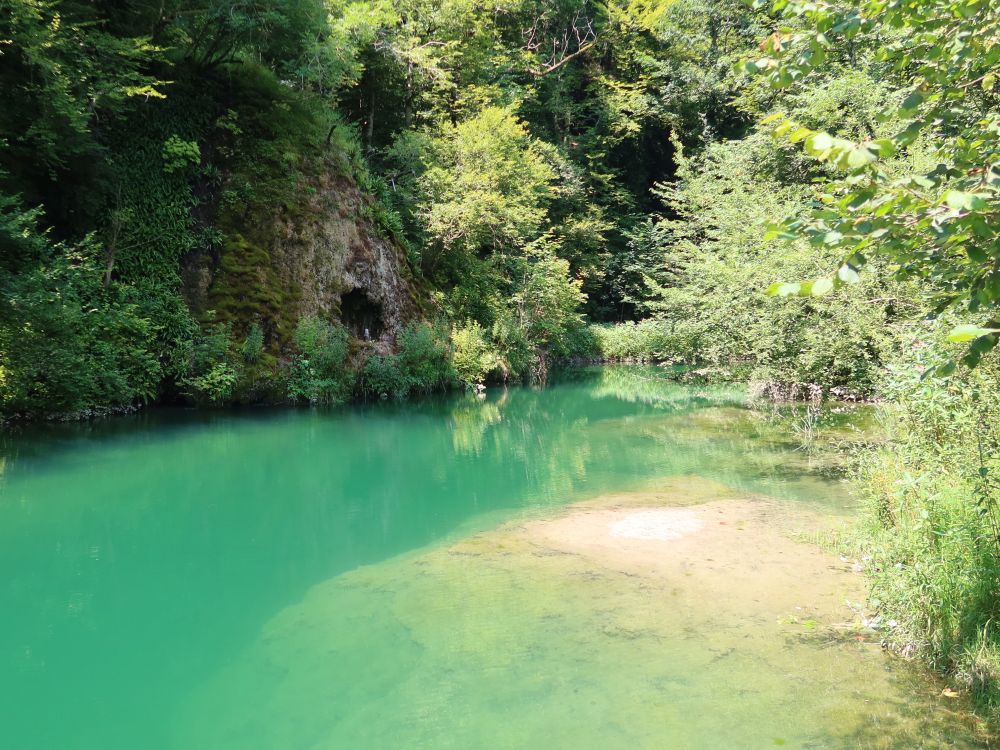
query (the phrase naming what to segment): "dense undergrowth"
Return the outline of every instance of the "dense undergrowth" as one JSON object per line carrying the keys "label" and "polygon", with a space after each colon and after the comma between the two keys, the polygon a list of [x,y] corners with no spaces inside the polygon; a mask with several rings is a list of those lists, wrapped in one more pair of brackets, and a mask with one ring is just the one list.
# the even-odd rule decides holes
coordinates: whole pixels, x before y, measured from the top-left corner
{"label": "dense undergrowth", "polygon": [[921,657],[972,690],[981,704],[994,712],[1000,704],[1000,631],[1000,415],[1000,402],[996,388],[1000,374],[994,364],[943,383],[921,378],[921,370],[939,365],[941,357],[924,350],[917,357],[918,366],[893,368],[883,391],[890,401],[882,410],[889,441],[877,450],[859,457],[857,478],[865,499],[865,518],[859,536],[870,584],[870,605],[878,614],[878,626],[889,644],[903,654]]}

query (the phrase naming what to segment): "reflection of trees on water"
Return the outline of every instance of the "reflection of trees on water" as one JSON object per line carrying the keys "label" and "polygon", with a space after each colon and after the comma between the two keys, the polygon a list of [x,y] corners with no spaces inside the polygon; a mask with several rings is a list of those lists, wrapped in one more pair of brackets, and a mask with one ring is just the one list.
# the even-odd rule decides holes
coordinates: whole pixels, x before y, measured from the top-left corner
{"label": "reflection of trees on water", "polygon": [[468,392],[454,407],[451,414],[452,424],[452,444],[456,453],[478,455],[482,452],[483,439],[488,428],[500,422],[502,417],[502,411],[509,396],[506,389],[497,401],[488,401]]}
{"label": "reflection of trees on water", "polygon": [[[802,406],[749,408],[743,387],[682,384],[670,379],[656,367],[622,367],[581,370],[557,387],[546,390],[516,389],[480,402],[470,397],[454,406],[454,450],[483,457],[493,453],[505,461],[520,461],[530,464],[539,482],[536,497],[564,503],[574,492],[588,487],[592,493],[626,488],[660,476],[690,474],[713,478],[737,489],[811,501],[843,503],[846,489],[837,481],[842,473],[842,454],[832,450],[802,451],[793,423]],[[864,434],[849,430],[853,418],[865,419],[864,412],[841,413],[826,409],[817,424],[817,442],[826,447],[835,440],[858,439]]]}
{"label": "reflection of trees on water", "polygon": [[603,367],[596,374],[591,392],[593,398],[613,397],[623,401],[643,403],[661,408],[689,409],[715,405],[725,405],[740,406],[746,403],[746,387],[729,384],[708,384],[690,385],[680,383],[657,367],[622,367]]}

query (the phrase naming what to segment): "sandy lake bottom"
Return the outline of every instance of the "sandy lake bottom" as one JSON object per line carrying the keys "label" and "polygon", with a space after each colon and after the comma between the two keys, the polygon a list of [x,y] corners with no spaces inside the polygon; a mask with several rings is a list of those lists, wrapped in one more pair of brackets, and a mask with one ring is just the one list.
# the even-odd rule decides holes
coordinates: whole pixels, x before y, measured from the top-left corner
{"label": "sandy lake bottom", "polygon": [[709,480],[685,476],[664,480],[641,492],[603,495],[545,514],[535,513],[499,527],[350,571],[311,588],[300,602],[281,611],[265,625],[254,643],[193,694],[176,727],[178,746],[193,748],[736,748],[976,748],[968,722],[934,682],[881,652],[855,611],[863,597],[863,580],[848,563],[801,538],[822,527],[823,519],[812,511],[762,496],[740,494]]}

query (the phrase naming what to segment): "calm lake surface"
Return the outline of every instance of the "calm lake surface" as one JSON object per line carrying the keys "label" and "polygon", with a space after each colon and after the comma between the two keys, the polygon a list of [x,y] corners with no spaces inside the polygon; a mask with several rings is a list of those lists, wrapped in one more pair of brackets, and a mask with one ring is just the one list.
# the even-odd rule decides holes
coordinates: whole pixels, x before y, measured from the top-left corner
{"label": "calm lake surface", "polygon": [[[803,449],[807,420],[748,410],[740,389],[682,386],[665,381],[655,368],[624,367],[587,370],[546,389],[492,389],[484,401],[470,396],[334,410],[158,411],[86,424],[22,427],[0,436],[0,745],[13,749],[276,750],[398,748],[536,748],[979,747],[970,729],[932,681],[906,668],[849,628],[819,626],[769,588],[764,567],[751,610],[738,610],[721,581],[661,572],[647,579],[532,541],[519,524],[560,514],[572,504],[616,493],[637,506],[655,489],[659,503],[693,506],[707,498],[759,498],[769,527],[791,536],[853,514],[849,493],[821,458]],[[849,439],[851,415],[826,414],[820,422]],[[756,571],[750,552],[726,564]],[[846,624],[855,616],[845,602],[840,616]]]}

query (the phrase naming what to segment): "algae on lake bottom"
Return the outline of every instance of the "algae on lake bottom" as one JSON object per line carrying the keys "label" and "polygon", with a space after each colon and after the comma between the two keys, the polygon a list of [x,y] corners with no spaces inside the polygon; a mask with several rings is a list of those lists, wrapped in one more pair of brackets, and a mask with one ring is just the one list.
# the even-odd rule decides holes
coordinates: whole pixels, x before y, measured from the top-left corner
{"label": "algae on lake bottom", "polygon": [[[789,535],[817,521],[807,512],[760,497],[739,497],[723,485],[681,476],[645,492],[609,495],[351,571],[320,584],[272,619],[245,653],[198,690],[177,727],[178,745],[196,749],[301,747],[494,748],[748,748],[781,745],[805,748],[963,748],[976,746],[961,718],[937,709],[934,684],[886,657],[863,634],[848,603],[861,600],[861,581],[839,560]],[[633,533],[648,524],[675,525],[667,534]]]}

